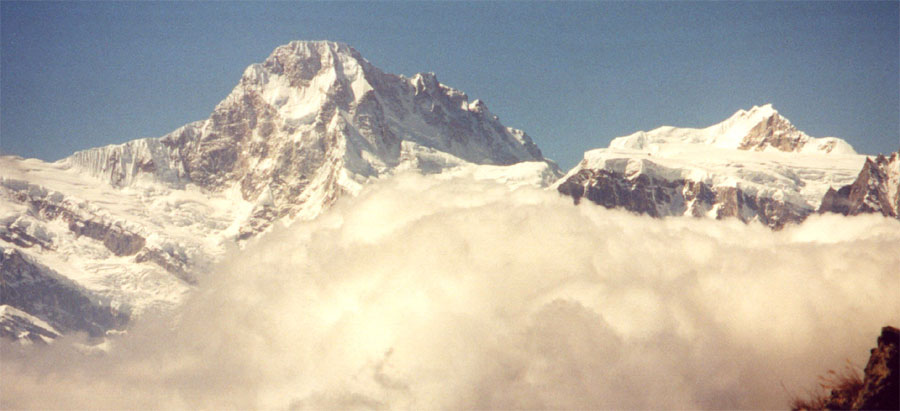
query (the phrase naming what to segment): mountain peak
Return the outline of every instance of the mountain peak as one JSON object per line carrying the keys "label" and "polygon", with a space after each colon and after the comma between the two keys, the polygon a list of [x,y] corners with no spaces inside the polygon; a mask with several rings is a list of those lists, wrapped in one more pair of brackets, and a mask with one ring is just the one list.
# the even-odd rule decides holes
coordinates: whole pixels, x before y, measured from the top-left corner
{"label": "mountain peak", "polygon": [[[238,86],[222,104],[230,105],[236,101],[259,98],[269,107],[273,108],[285,119],[294,124],[310,124],[323,112],[322,107],[335,107],[348,111],[374,89],[373,78],[384,77],[383,73],[368,62],[354,49],[345,43],[325,41],[294,41],[276,48],[262,63],[250,65],[245,71]],[[323,111],[331,113],[331,109]]]}
{"label": "mountain peak", "polygon": [[725,122],[742,120],[747,119],[762,119],[770,117],[774,115],[778,115],[778,112],[771,103],[769,103],[762,105],[755,105],[748,110],[740,109],[730,116]]}
{"label": "mountain peak", "polygon": [[295,49],[301,48],[318,47],[328,47],[332,49],[353,49],[347,43],[329,40],[293,40],[284,45],[276,47],[276,50],[280,48],[287,47]]}
{"label": "mountain peak", "polygon": [[305,58],[329,54],[340,54],[352,56],[359,56],[358,52],[346,43],[324,40],[295,40],[286,44],[276,47],[273,51],[270,57],[278,55],[282,56],[287,55],[294,55]]}
{"label": "mountain peak", "polygon": [[[778,114],[778,112],[771,103],[765,103],[767,104],[757,106],[755,104],[747,113],[751,116],[755,116],[770,117]],[[744,111],[743,109],[739,111]]]}
{"label": "mountain peak", "polygon": [[489,165],[509,165],[525,161],[545,161],[539,149],[524,132],[503,126],[481,101],[469,102],[465,93],[440,84],[433,73],[421,73],[410,78],[380,71],[347,44],[328,41],[296,41],[277,47],[264,62],[250,65],[229,95],[217,105],[209,119],[187,125],[159,139],[148,139],[76,153],[68,161],[108,180],[114,185],[125,186],[145,176],[180,188],[191,183],[214,193],[236,187],[253,208],[241,231],[242,238],[255,234],[280,217],[315,216],[343,193],[355,192],[370,178],[392,173],[396,169],[415,168],[430,174],[466,163]]}

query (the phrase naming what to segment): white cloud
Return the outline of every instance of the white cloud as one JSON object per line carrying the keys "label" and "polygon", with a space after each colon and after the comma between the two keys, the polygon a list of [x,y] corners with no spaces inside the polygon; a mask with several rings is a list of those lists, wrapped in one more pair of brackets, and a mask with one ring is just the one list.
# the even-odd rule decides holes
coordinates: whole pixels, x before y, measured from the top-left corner
{"label": "white cloud", "polygon": [[70,349],[67,340],[39,350],[3,345],[2,407],[223,408],[781,408],[787,405],[788,389],[803,393],[827,367],[838,368],[848,359],[862,367],[882,325],[900,321],[899,221],[877,217],[813,216],[802,225],[778,232],[739,222],[673,218],[658,220],[586,204],[577,207],[555,193],[530,189],[509,190],[493,183],[404,176],[380,184],[342,203],[319,220],[276,231],[231,257],[206,278],[175,320],[144,318],[105,355],[85,355]]}

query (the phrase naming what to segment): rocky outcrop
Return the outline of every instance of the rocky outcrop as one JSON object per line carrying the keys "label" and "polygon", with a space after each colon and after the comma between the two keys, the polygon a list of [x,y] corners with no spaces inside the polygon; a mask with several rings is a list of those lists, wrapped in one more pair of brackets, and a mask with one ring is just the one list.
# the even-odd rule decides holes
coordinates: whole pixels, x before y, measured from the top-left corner
{"label": "rocky outcrop", "polygon": [[753,127],[741,141],[738,149],[761,151],[769,147],[775,148],[780,151],[791,152],[799,151],[809,141],[809,137],[800,131],[786,119],[776,113],[770,116]]}
{"label": "rocky outcrop", "polygon": [[571,196],[576,204],[583,198],[608,208],[623,208],[630,211],[655,217],[678,216],[686,215],[695,217],[710,216],[719,219],[735,217],[745,222],[756,220],[775,229],[782,228],[785,224],[801,221],[813,210],[792,205],[772,198],[749,195],[739,188],[726,186],[720,187],[711,186],[703,182],[681,179],[668,180],[642,173],[631,176],[610,170],[585,168],[572,175],[558,186],[558,191],[565,195]]}
{"label": "rocky outcrop", "polygon": [[151,262],[155,264],[184,281],[193,285],[197,285],[197,279],[189,272],[190,264],[185,256],[158,248],[153,248],[145,247],[135,257],[135,263]]}
{"label": "rocky outcrop", "polygon": [[8,305],[0,305],[0,338],[16,341],[23,343],[34,343],[43,344],[51,341],[59,337],[59,332],[45,322],[29,314]]}
{"label": "rocky outcrop", "polygon": [[850,194],[852,185],[846,185],[837,190],[830,188],[829,189],[824,196],[818,210],[819,213],[823,213],[827,212],[838,213],[845,215],[851,215],[852,202],[850,200]]}
{"label": "rocky outcrop", "polygon": [[660,209],[670,207],[675,202],[679,203],[675,206],[683,209],[686,200],[682,197],[673,197],[674,190],[679,186],[679,182],[658,181],[645,175],[640,176],[633,180],[629,180],[619,173],[612,172],[607,170],[595,170],[585,169],[572,176],[557,188],[559,192],[572,197],[577,205],[583,197],[594,203],[609,208],[622,207],[630,211],[655,217],[660,217],[667,212]]}
{"label": "rocky outcrop", "polygon": [[117,256],[128,256],[133,255],[143,248],[145,241],[143,237],[137,234],[129,232],[122,228],[106,222],[91,220],[79,220],[71,217],[71,214],[64,214],[64,219],[67,220],[69,230],[79,236],[85,236],[102,242],[107,249]]}
{"label": "rocky outcrop", "polygon": [[852,409],[868,409],[895,410],[900,409],[900,330],[893,327],[884,327],[881,334],[877,340],[878,344],[876,348],[872,349],[870,358],[865,368],[863,385],[857,397],[852,404]]}
{"label": "rocky outcrop", "polygon": [[[774,229],[779,229],[788,224],[801,222],[816,209],[816,203],[798,196],[788,196],[787,190],[798,192],[812,186],[803,179],[821,170],[799,168],[792,170],[779,163],[771,172],[746,169],[736,162],[734,175],[723,174],[717,178],[727,183],[718,185],[706,182],[717,180],[716,170],[706,169],[686,161],[673,162],[666,157],[658,164],[655,156],[600,150],[587,153],[585,160],[557,186],[560,193],[573,197],[576,204],[583,198],[608,208],[620,207],[638,213],[655,217],[676,216],[705,216],[719,219],[733,217],[745,222],[758,221]],[[833,212],[849,215],[876,213],[897,218],[900,210],[900,151],[890,155],[864,159],[864,165],[853,183],[836,190],[829,188],[818,205],[818,213]],[[785,190],[766,189],[764,185],[783,178]],[[748,186],[758,186],[755,190],[749,191],[730,181],[746,179]],[[846,169],[841,177],[842,181],[849,181],[855,173],[854,169]],[[702,176],[697,181],[691,176]],[[668,163],[678,167],[663,166]],[[759,165],[751,164],[758,170]]]}
{"label": "rocky outcrop", "polygon": [[122,328],[130,318],[126,307],[115,308],[101,298],[48,268],[34,261],[18,250],[0,248],[0,305],[9,305],[45,321],[63,333],[79,331],[87,333],[91,336],[103,336],[107,330]]}
{"label": "rocky outcrop", "polygon": [[188,283],[194,284],[196,280],[189,274],[190,263],[185,256],[169,250],[148,246],[145,237],[121,222],[112,222],[92,212],[90,206],[85,203],[75,203],[72,198],[46,189],[38,185],[16,180],[3,180],[0,184],[0,190],[6,190],[7,197],[28,207],[28,214],[0,219],[0,239],[24,248],[39,247],[44,250],[56,250],[53,237],[43,229],[41,223],[58,219],[63,221],[70,232],[77,237],[83,236],[97,241],[113,254],[117,256],[135,256],[135,263],[149,262],[155,264]]}
{"label": "rocky outcrop", "polygon": [[900,151],[892,153],[888,158],[881,154],[874,159],[867,158],[857,178],[852,184],[841,187],[837,190],[830,188],[824,197],[818,210],[819,213],[831,212],[846,215],[856,215],[866,213],[879,213],[886,216],[900,218]]}
{"label": "rocky outcrop", "polygon": [[54,242],[53,236],[45,230],[39,222],[27,215],[12,215],[0,220],[0,240],[25,248],[38,247],[44,250],[52,250],[56,249]]}
{"label": "rocky outcrop", "polygon": [[[17,202],[27,205],[29,214],[46,221],[59,219],[65,222],[69,230],[77,236],[84,236],[99,241],[116,256],[128,256],[133,255],[143,248],[146,242],[144,237],[122,226],[108,221],[85,210],[83,206],[67,203],[67,197],[60,193],[48,191],[41,186],[22,181],[3,180],[0,189],[8,190],[8,197]],[[0,229],[0,237],[20,246],[27,247],[38,245],[46,249],[52,248],[49,238],[39,238],[23,230],[17,223],[23,219],[19,218],[13,220]]]}
{"label": "rocky outcrop", "polygon": [[821,402],[802,402],[795,404],[794,409],[858,410],[900,410],[900,347],[900,329],[888,326],[883,328],[881,334],[877,340],[877,346],[871,350],[871,354],[861,378],[857,374],[834,382],[835,386]]}

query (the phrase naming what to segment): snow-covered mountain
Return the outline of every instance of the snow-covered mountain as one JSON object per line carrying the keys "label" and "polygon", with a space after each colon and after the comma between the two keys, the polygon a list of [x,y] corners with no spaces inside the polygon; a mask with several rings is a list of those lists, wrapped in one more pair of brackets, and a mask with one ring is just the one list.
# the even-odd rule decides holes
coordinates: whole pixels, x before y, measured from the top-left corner
{"label": "snow-covered mountain", "polygon": [[244,239],[264,229],[271,221],[285,216],[307,218],[315,216],[343,193],[356,193],[367,180],[402,169],[414,169],[430,174],[467,163],[505,165],[528,161],[545,161],[540,151],[525,132],[503,126],[480,99],[469,103],[467,94],[439,83],[433,73],[417,74],[411,78],[385,73],[369,63],[355,50],[345,44],[323,41],[294,42],[277,48],[263,63],[248,66],[235,89],[216,107],[209,119],[187,125],[165,136],[77,152],[64,162],[122,188],[145,178],[175,189],[191,184],[215,193],[235,188],[252,207],[237,228]]}
{"label": "snow-covered mountain", "polygon": [[198,280],[195,276],[235,247],[267,230],[273,223],[314,218],[343,195],[358,193],[366,183],[399,172],[468,176],[501,181],[513,186],[525,184],[548,186],[562,174],[523,131],[503,126],[482,101],[469,102],[465,93],[439,83],[434,74],[418,74],[410,78],[381,72],[346,44],[323,41],[295,42],[276,48],[264,62],[247,67],[238,84],[207,119],[188,124],[160,138],[148,138],[82,151],[55,163],[0,156],[0,271],[3,275],[0,325],[4,335],[36,341],[61,333],[83,331],[96,336],[123,325],[128,318],[175,306]]}
{"label": "snow-covered mountain", "polygon": [[584,160],[555,185],[561,193],[572,196],[577,202],[584,198],[607,207],[619,207],[657,217],[678,215],[705,216],[716,218],[736,217],[746,222],[757,221],[774,228],[800,221],[816,210],[829,189],[852,183],[866,160],[865,156],[857,154],[848,143],[835,137],[813,138],[798,130],[770,105],[752,107],[749,111],[740,110],[724,121],[703,129],[664,127],[613,139],[608,148],[589,151],[585,155]]}

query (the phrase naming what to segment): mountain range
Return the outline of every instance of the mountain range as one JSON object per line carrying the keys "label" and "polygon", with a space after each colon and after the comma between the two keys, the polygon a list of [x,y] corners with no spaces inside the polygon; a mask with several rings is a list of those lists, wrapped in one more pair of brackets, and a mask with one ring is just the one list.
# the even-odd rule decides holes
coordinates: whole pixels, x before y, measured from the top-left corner
{"label": "mountain range", "polygon": [[564,175],[524,131],[504,126],[483,102],[439,82],[432,72],[408,77],[381,72],[347,44],[323,41],[296,41],[276,48],[264,62],[247,67],[235,88],[215,108],[209,118],[185,125],[166,135],[81,151],[54,163],[8,156],[0,157],[0,336],[22,342],[48,342],[62,334],[82,332],[98,338],[149,312],[171,310],[196,288],[204,271],[276,225],[314,219],[342,197],[357,195],[369,184],[403,172],[493,180],[510,187],[533,186],[608,207],[617,207],[654,217],[683,216],[738,219],[778,229],[801,222],[814,212],[879,213],[897,218],[900,207],[900,153],[872,158],[856,153],[848,143],[836,137],[813,138],[800,131],[770,105],[741,110],[721,123],[702,129],[663,127],[614,139],[608,148],[588,151],[581,163]]}

